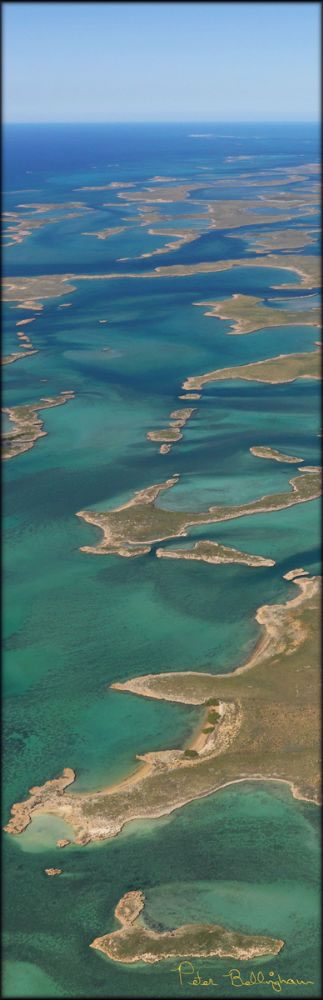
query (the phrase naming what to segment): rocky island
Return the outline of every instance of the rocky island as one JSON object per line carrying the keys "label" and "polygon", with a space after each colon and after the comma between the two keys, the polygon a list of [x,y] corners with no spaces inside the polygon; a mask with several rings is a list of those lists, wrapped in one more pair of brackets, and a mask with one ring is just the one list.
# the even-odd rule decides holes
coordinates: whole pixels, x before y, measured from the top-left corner
{"label": "rocky island", "polygon": [[292,382],[300,378],[321,379],[321,352],[319,348],[314,351],[294,354],[284,354],[261,361],[253,362],[243,365],[220,369],[201,375],[188,377],[184,382],[182,388],[190,390],[201,389],[208,383],[224,380],[240,379],[249,381],[266,382],[273,384]]}
{"label": "rocky island", "polygon": [[121,506],[110,511],[79,511],[76,516],[101,529],[103,539],[94,546],[82,546],[81,551],[92,554],[104,555],[111,554],[127,557],[144,555],[150,552],[152,543],[187,535],[187,529],[191,526],[199,524],[209,524],[258,513],[284,509],[298,503],[317,498],[321,492],[321,478],[320,469],[313,467],[303,467],[302,474],[289,481],[292,489],[282,493],[265,496],[241,505],[211,506],[204,512],[187,512],[163,509],[154,503],[162,492],[175,486],[179,478],[177,474],[166,481],[136,492],[132,498]]}
{"label": "rocky island", "polygon": [[307,310],[299,311],[275,308],[276,299],[271,300],[271,306],[265,305],[261,299],[254,296],[239,294],[235,293],[231,299],[207,302],[201,301],[193,304],[197,306],[207,306],[211,307],[204,314],[209,317],[213,317],[231,321],[231,334],[239,335],[251,333],[261,329],[285,326],[320,326],[321,315],[318,306]]}
{"label": "rocky island", "polygon": [[15,352],[13,352],[9,355],[4,356],[1,360],[1,364],[4,365],[10,364],[20,360],[25,357],[30,357],[35,354],[38,353],[38,349],[31,349],[27,348],[29,349],[22,350]]}
{"label": "rocky island", "polygon": [[264,459],[274,460],[280,462],[290,464],[297,464],[304,461],[305,459],[294,456],[287,455],[282,453],[278,450],[271,447],[261,446],[254,446],[249,449],[251,453],[256,457]]}
{"label": "rocky island", "polygon": [[37,439],[47,435],[47,431],[43,430],[43,422],[38,415],[38,411],[62,405],[73,399],[75,395],[73,391],[66,391],[55,397],[44,398],[35,403],[18,406],[10,408],[4,407],[1,412],[6,413],[10,420],[14,425],[14,430],[2,433],[2,459],[9,459],[17,456],[31,449],[34,445]]}
{"label": "rocky island", "polygon": [[[320,287],[318,162],[318,133],[315,122],[279,124],[254,121],[246,126],[131,123],[10,126],[7,140],[4,239],[6,259],[3,280],[6,329],[4,436],[6,525],[5,671],[3,716],[7,782],[3,817],[7,924],[4,982],[6,995],[118,996],[190,993],[191,986],[213,986],[208,995],[231,995],[239,985],[269,998],[274,991],[318,994],[318,838],[320,789],[320,598],[318,514],[321,479],[317,417],[321,356],[318,341]],[[74,399],[73,408],[52,414],[45,412]],[[14,363],[35,353],[29,365]]]}
{"label": "rocky island", "polygon": [[169,414],[169,425],[167,428],[159,430],[147,432],[147,439],[156,442],[161,442],[160,453],[164,454],[170,451],[172,445],[182,438],[182,429],[195,411],[196,408],[183,408],[172,412]]}
{"label": "rocky island", "polygon": [[314,242],[312,231],[303,228],[299,229],[284,229],[276,231],[263,232],[250,235],[240,234],[241,239],[246,240],[255,253],[263,253],[264,251],[279,250],[292,250],[302,248]]}
{"label": "rocky island", "polygon": [[275,561],[269,558],[264,557],[241,552],[233,547],[229,547],[213,541],[208,541],[201,540],[194,543],[192,547],[188,548],[160,548],[156,549],[156,556],[160,558],[168,558],[201,561],[212,564],[235,563],[255,567],[271,566],[275,565]]}
{"label": "rocky island", "polygon": [[284,945],[283,940],[257,935],[249,935],[224,928],[220,925],[200,924],[187,924],[170,931],[158,932],[154,931],[143,917],[145,898],[142,891],[135,890],[124,895],[115,908],[115,917],[121,926],[118,930],[95,939],[90,946],[114,961],[130,964],[140,961],[150,964],[166,959],[178,957],[201,957],[206,958],[215,956],[219,958],[249,959],[278,954]]}

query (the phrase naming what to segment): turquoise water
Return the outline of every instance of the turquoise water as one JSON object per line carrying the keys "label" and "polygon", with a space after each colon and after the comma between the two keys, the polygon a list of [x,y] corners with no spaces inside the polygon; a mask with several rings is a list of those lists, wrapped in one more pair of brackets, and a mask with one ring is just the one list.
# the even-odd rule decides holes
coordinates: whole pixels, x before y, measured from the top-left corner
{"label": "turquoise water", "polygon": [[300,297],[297,302],[295,299],[287,299],[283,300],[279,299],[275,302],[270,302],[273,307],[299,310],[302,311],[307,309],[320,308],[320,298],[319,294],[310,292]]}
{"label": "turquoise water", "polygon": [[[94,848],[67,848],[62,862],[62,853],[47,836],[46,850],[28,851],[10,841],[7,856],[7,879],[14,876],[19,910],[10,905],[6,912],[6,941],[8,945],[8,995],[14,996],[19,988],[25,990],[24,963],[28,963],[26,986],[42,984],[47,993],[48,984],[55,995],[72,996],[179,996],[178,976],[173,971],[175,962],[165,962],[150,968],[140,964],[128,967],[118,966],[89,949],[90,942],[97,936],[115,929],[113,908],[124,891],[141,887],[146,894],[146,917],[151,925],[160,929],[173,928],[185,922],[219,922],[245,933],[281,934],[286,940],[285,948],[277,958],[241,963],[244,975],[250,969],[279,972],[282,977],[297,977],[312,980],[314,985],[306,987],[306,996],[319,996],[319,970],[317,958],[319,918],[318,875],[318,810],[314,806],[293,801],[285,786],[273,783],[270,789],[254,782],[226,789],[199,802],[192,803],[164,820],[135,824],[113,841]],[[224,977],[236,963],[229,960],[193,962],[207,976],[215,977],[221,988],[220,996],[232,996],[233,991]],[[42,868],[64,864],[64,875],[58,879],[46,879]],[[38,903],[30,912],[30,893]],[[19,959],[14,969],[14,956],[18,947]],[[53,839],[63,831],[53,827]],[[27,905],[29,914],[27,927],[24,918]],[[266,987],[256,995],[267,996]]]}
{"label": "turquoise water", "polygon": [[[287,281],[280,269],[241,268],[178,278],[139,277],[158,265],[250,256],[250,249],[237,233],[214,232],[175,252],[128,263],[116,259],[148,252],[165,241],[138,225],[135,206],[118,200],[116,191],[76,192],[78,186],[122,179],[141,185],[157,174],[195,180],[206,165],[218,176],[238,177],[247,164],[225,164],[227,155],[252,154],[253,168],[313,162],[317,155],[315,133],[258,126],[244,126],[243,137],[194,140],[187,134],[200,129],[93,130],[90,147],[86,126],[71,137],[64,128],[47,136],[32,127],[27,145],[23,126],[8,134],[5,169],[8,211],[20,202],[83,200],[93,208],[91,215],[49,225],[6,252],[6,273],[17,276],[50,273],[136,273],[137,277],[76,282],[76,291],[47,301],[39,315],[5,305],[4,353],[17,349],[16,320],[35,315],[26,329],[39,353],[6,368],[3,403],[12,407],[73,388],[77,396],[66,405],[41,413],[47,433],[32,450],[4,464],[4,651],[5,823],[12,803],[25,798],[29,787],[56,775],[65,765],[76,769],[75,792],[101,788],[135,770],[137,754],[184,745],[199,722],[200,709],[144,699],[109,690],[110,683],[149,672],[195,670],[228,671],[246,659],[261,633],[254,617],[259,604],[286,601],[296,592],[282,576],[299,565],[316,574],[320,568],[319,501],[311,501],[286,510],[190,529],[188,539],[161,543],[165,546],[207,538],[276,560],[274,567],[215,566],[155,558],[154,552],[136,559],[88,556],[79,547],[96,542],[98,531],[75,516],[80,509],[105,510],[127,501],[138,490],[179,473],[179,484],[158,499],[166,509],[205,510],[212,504],[237,504],[286,489],[299,467],[254,458],[249,447],[264,444],[304,459],[304,464],[320,464],[319,383],[311,379],[278,386],[227,380],[207,387],[179,443],[164,457],[146,437],[148,430],[165,426],[187,376],[314,347],[319,331],[311,327],[275,327],[244,336],[231,336],[229,322],[208,317],[194,303],[241,293],[284,299],[299,308],[315,300],[297,288],[297,275],[287,274],[294,291],[274,290]],[[173,927],[186,921],[217,922],[248,932],[281,936],[287,943],[275,962],[253,966],[313,980],[305,996],[318,996],[318,809],[293,799],[284,785],[248,783],[230,787],[157,821],[130,823],[118,838],[104,844],[58,851],[55,840],[71,832],[52,817],[38,816],[20,838],[4,837],[5,996],[180,996],[178,981],[169,964],[117,966],[88,948],[93,938],[114,927],[114,907],[123,892],[142,887],[147,897],[147,918],[154,926]],[[165,227],[181,225],[181,215],[206,209],[202,204],[159,204]],[[208,975],[215,971],[221,987],[213,995],[235,995],[225,976],[229,961],[202,963]],[[132,218],[124,233],[102,242],[81,233],[123,223],[122,217]],[[46,879],[43,868],[62,865],[65,873],[58,879]],[[39,190],[17,194],[30,184]]]}

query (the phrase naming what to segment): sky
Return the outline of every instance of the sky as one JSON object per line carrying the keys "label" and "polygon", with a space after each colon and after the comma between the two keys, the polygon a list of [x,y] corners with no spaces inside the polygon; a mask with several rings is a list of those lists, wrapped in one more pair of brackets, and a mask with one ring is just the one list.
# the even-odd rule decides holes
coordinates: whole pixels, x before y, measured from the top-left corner
{"label": "sky", "polygon": [[3,119],[8,122],[225,121],[311,121],[320,119],[320,2],[261,3],[178,3],[174,2],[136,3],[16,3],[11,1],[3,4]]}

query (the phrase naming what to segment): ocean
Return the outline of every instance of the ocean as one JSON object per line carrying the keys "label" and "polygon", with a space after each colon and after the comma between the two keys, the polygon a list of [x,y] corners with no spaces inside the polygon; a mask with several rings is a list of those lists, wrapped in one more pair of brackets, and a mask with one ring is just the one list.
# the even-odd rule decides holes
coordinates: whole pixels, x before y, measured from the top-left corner
{"label": "ocean", "polygon": [[[4,251],[4,273],[12,277],[58,274],[117,275],[113,280],[72,281],[77,291],[43,300],[45,309],[34,314],[4,303],[4,353],[17,350],[16,318],[35,317],[25,329],[39,353],[5,367],[3,405],[13,407],[73,388],[76,398],[64,406],[40,412],[47,433],[32,449],[3,464],[4,539],[3,560],[4,823],[8,821],[11,805],[26,798],[28,790],[72,766],[77,774],[73,792],[101,789],[134,770],[136,754],[183,746],[199,723],[200,709],[109,691],[110,683],[143,674],[186,670],[228,672],[244,661],[261,636],[254,614],[261,604],[285,602],[295,595],[295,587],[282,578],[288,570],[301,566],[312,574],[320,572],[319,504],[317,500],[284,510],[191,529],[189,539],[209,539],[276,560],[273,567],[256,568],[155,559],[154,551],[137,559],[89,556],[79,547],[96,543],[99,532],[74,515],[79,509],[108,510],[126,502],[137,491],[179,473],[179,483],[157,501],[165,509],[204,510],[212,504],[236,504],[285,490],[298,467],[254,458],[249,448],[265,444],[318,466],[320,458],[318,381],[308,379],[278,385],[228,380],[207,386],[178,444],[163,457],[146,435],[149,430],[167,426],[169,413],[178,406],[182,383],[189,375],[311,349],[319,333],[311,326],[272,327],[243,336],[229,336],[229,321],[204,316],[206,308],[192,304],[242,293],[271,299],[286,295],[288,306],[301,308],[314,291],[300,289],[298,275],[277,268],[245,268],[181,277],[150,278],[155,267],[250,257],[250,245],[240,236],[280,228],[275,222],[203,233],[208,200],[221,194],[209,182],[224,178],[222,198],[256,198],[259,186],[247,187],[242,175],[318,162],[320,137],[315,125],[241,124],[237,125],[10,125],[4,132],[4,210],[20,214],[21,206],[54,205],[46,215],[57,218]],[[131,822],[115,840],[61,851],[55,841],[67,831],[52,817],[40,814],[19,837],[3,836],[5,997],[175,997],[190,993],[190,986],[180,988],[173,961],[124,967],[88,947],[94,938],[115,929],[114,907],[125,892],[139,888],[145,892],[147,920],[163,930],[185,923],[219,923],[238,931],[282,937],[286,945],[277,957],[246,964],[250,968],[311,980],[303,995],[319,997],[319,809],[309,802],[298,801],[279,783],[245,782],[189,804],[159,820]],[[142,259],[171,238],[147,232],[162,225],[143,226],[136,202],[118,198],[118,188],[90,191],[81,188],[131,182],[129,193],[151,185],[151,177],[172,177],[172,184],[202,184],[185,201],[148,206],[170,219],[164,228],[196,227],[201,237],[174,250]],[[220,983],[209,995],[231,997],[235,991],[226,976],[234,961],[209,959],[192,963]],[[62,218],[68,202],[79,201],[92,210],[76,218]],[[104,241],[87,235],[108,227],[125,227]],[[47,879],[43,868],[63,865],[63,876]],[[319,251],[316,231],[309,252]],[[256,995],[266,997],[270,989],[263,985]],[[314,231],[318,220],[314,217],[305,224]],[[274,291],[288,280],[291,289]]]}

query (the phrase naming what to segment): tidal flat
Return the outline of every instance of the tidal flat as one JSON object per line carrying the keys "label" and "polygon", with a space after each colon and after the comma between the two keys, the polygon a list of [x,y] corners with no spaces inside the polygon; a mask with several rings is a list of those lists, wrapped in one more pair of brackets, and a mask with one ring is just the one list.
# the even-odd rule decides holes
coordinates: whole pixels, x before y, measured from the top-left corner
{"label": "tidal flat", "polygon": [[[20,126],[11,126],[5,165],[5,210],[31,220],[60,219],[31,229],[27,238],[6,249],[5,356],[17,351],[17,320],[34,317],[31,339],[37,352],[5,367],[3,405],[11,409],[73,390],[73,403],[44,410],[45,438],[22,456],[4,463],[5,546],[4,663],[5,795],[3,825],[8,823],[12,804],[26,800],[30,787],[42,785],[70,767],[77,776],[63,794],[74,800],[122,782],[139,767],[135,755],[181,753],[195,741],[202,721],[202,706],[142,697],[110,687],[150,675],[212,674],[215,685],[231,684],[228,675],[253,654],[261,633],[256,609],[288,603],[300,589],[287,574],[303,568],[305,580],[320,573],[319,499],[204,525],[200,518],[209,507],[247,506],[259,498],[291,494],[290,478],[318,476],[301,470],[320,466],[319,410],[320,386],[316,369],[290,382],[221,379],[204,385],[198,401],[185,404],[192,394],[181,386],[190,377],[272,360],[281,356],[316,355],[317,329],[306,324],[319,278],[316,244],[300,238],[316,228],[312,165],[318,158],[318,138],[314,126],[263,126],[239,128],[240,155],[254,158],[246,163],[236,160],[238,127],[229,126],[234,138],[191,138],[201,127],[114,126],[34,127],[28,149]],[[174,810],[168,817],[130,821],[116,838],[98,844],[57,846],[57,840],[73,839],[72,829],[42,812],[20,836],[5,835],[5,995],[178,997],[179,987],[173,960],[123,965],[90,948],[91,941],[116,930],[114,909],[127,892],[143,891],[147,920],[157,934],[168,933],[184,924],[228,926],[233,932],[285,941],[279,955],[253,960],[252,968],[310,980],[305,996],[319,995],[319,809],[315,803],[295,798],[283,782],[245,780]],[[100,543],[101,531],[74,514],[79,511],[110,514],[139,492],[176,477],[176,483],[155,502],[168,519],[199,515],[187,538],[157,542],[141,558],[97,557],[79,550]],[[251,296],[279,313],[280,325],[232,337],[229,319],[209,317],[193,303],[231,300],[234,295]],[[218,564],[184,558],[156,558],[156,548],[185,550],[187,543],[213,544],[268,560],[272,565]],[[162,456],[146,439],[150,430],[167,428],[170,413],[187,406],[196,408],[175,448]],[[195,232],[211,202],[210,222],[222,223],[165,254],[138,259],[161,248],[172,232]],[[208,958],[199,971],[219,979],[223,997],[236,994],[226,977],[233,960]],[[187,188],[185,200],[143,205],[142,199],[127,197],[151,187],[166,199],[166,187]],[[67,204],[80,199],[88,207],[76,218],[63,218]],[[285,191],[297,197],[281,203],[274,190],[294,176]],[[276,458],[303,457],[299,468]],[[46,877],[44,869],[64,869],[60,877]],[[104,240],[94,234],[122,228]],[[240,961],[242,976],[251,970],[249,961]],[[277,720],[284,705],[277,693]],[[270,712],[262,736],[270,735]],[[207,174],[221,184],[208,187]],[[258,996],[268,996],[268,987],[259,987]],[[35,209],[50,204],[48,215]],[[265,694],[275,698],[274,685]]]}

